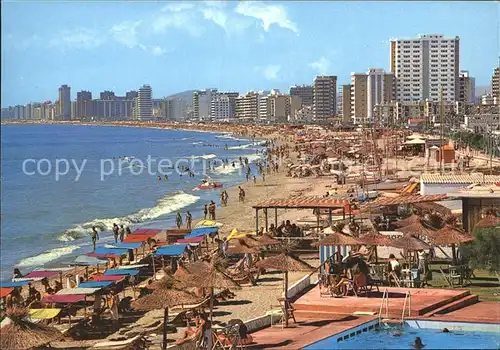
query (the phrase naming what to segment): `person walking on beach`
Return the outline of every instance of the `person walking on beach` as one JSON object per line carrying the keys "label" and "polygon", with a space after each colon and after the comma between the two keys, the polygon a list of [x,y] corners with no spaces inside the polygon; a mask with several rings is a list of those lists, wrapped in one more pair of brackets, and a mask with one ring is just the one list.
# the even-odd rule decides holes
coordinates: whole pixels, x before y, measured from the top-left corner
{"label": "person walking on beach", "polygon": [[229,195],[228,194],[226,190],[223,191],[224,197],[224,205],[227,206],[228,202]]}
{"label": "person walking on beach", "polygon": [[123,242],[125,234],[125,232],[124,225],[121,225],[118,231],[120,242]]}
{"label": "person walking on beach", "polygon": [[179,230],[181,228],[182,224],[182,217],[179,211],[178,210],[176,217],[176,224]]}
{"label": "person walking on beach", "polygon": [[220,203],[221,207],[223,205],[225,205],[225,200],[224,191],[221,191],[220,196]]}
{"label": "person walking on beach", "polygon": [[189,230],[191,230],[192,220],[192,216],[190,212],[188,211],[187,210],[186,219],[186,228]]}
{"label": "person walking on beach", "polygon": [[115,240],[115,244],[116,243],[118,242],[119,228],[117,224],[115,223],[113,223],[113,227],[112,229]]}
{"label": "person walking on beach", "polygon": [[216,206],[212,199],[208,207],[209,216],[211,220],[215,220],[216,219],[215,210]]}
{"label": "person walking on beach", "polygon": [[239,188],[239,200],[240,202],[244,202],[245,198],[245,192],[241,186],[237,187]]}
{"label": "person walking on beach", "polygon": [[254,185],[256,185],[257,181],[256,177],[254,174],[253,179]]}
{"label": "person walking on beach", "polygon": [[208,212],[208,207],[206,203],[205,205],[204,208],[204,218],[206,221]]}
{"label": "person walking on beach", "polygon": [[131,230],[129,226],[128,225],[125,229],[125,237],[126,237],[131,234]]}
{"label": "person walking on beach", "polygon": [[99,238],[99,236],[95,226],[93,226],[92,229],[91,233],[90,233],[92,241],[93,247],[94,252],[96,248],[96,242]]}

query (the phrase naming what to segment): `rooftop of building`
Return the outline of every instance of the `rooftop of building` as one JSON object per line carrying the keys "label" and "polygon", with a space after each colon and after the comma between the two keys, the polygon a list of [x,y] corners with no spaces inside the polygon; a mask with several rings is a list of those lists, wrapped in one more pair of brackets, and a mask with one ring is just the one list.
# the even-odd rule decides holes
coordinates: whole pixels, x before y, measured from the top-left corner
{"label": "rooftop of building", "polygon": [[500,183],[498,182],[494,184],[474,184],[472,185],[449,194],[449,196],[465,198],[487,198],[500,199]]}
{"label": "rooftop of building", "polygon": [[500,175],[486,175],[482,173],[462,174],[447,174],[429,173],[425,173],[420,176],[421,183],[449,184],[493,184],[500,183]]}

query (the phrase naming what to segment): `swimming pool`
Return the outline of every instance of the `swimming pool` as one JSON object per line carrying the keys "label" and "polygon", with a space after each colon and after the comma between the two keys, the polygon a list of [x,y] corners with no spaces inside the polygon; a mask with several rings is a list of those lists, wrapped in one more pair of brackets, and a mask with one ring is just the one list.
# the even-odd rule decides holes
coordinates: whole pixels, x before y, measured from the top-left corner
{"label": "swimming pool", "polygon": [[[332,336],[312,344],[303,349],[307,350],[336,349],[414,349],[415,337],[420,337],[426,349],[500,349],[500,325],[458,322],[449,322],[418,320],[406,320],[404,325],[390,326],[384,325],[378,326],[378,321],[372,321]],[[451,333],[442,333],[442,328],[448,328]]]}

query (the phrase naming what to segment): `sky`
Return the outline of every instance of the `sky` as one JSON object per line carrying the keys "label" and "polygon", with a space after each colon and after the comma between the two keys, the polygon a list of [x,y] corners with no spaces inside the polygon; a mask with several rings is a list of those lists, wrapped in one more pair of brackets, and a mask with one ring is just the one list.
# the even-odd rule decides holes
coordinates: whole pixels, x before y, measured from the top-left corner
{"label": "sky", "polygon": [[446,37],[460,36],[460,69],[469,71],[476,79],[476,85],[489,85],[493,70],[498,64],[500,36],[499,32],[500,4],[496,2],[438,2],[399,1],[367,2],[362,1],[308,2],[256,2],[205,1],[187,2],[159,1],[2,1],[1,41],[1,107],[38,101],[56,100],[58,85],[67,84],[71,86],[73,100],[79,90],[91,90],[94,98],[103,90],[114,90],[119,96],[146,83],[152,86],[154,97],[158,98],[186,90],[216,87],[225,91],[267,90],[275,88],[285,92],[294,84],[311,84],[315,75],[338,75],[338,85],[350,83],[350,72],[365,72],[370,68],[389,68],[389,40],[393,38],[410,38],[422,34],[442,34]]}

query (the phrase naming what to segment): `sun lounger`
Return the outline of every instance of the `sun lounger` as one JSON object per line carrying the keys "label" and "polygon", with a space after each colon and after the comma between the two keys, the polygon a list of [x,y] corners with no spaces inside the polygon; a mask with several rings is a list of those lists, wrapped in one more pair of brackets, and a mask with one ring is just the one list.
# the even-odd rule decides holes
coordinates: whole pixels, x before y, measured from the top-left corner
{"label": "sun lounger", "polygon": [[120,341],[106,341],[97,343],[91,348],[94,349],[104,349],[115,350],[130,349],[135,347],[137,343],[141,341],[142,335],[138,335],[134,337],[126,340]]}

